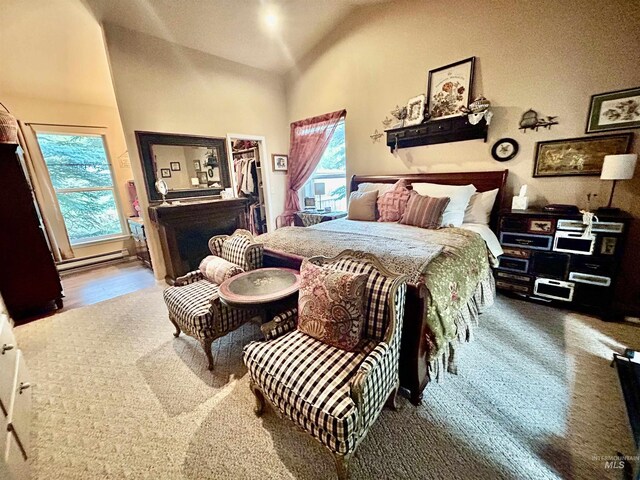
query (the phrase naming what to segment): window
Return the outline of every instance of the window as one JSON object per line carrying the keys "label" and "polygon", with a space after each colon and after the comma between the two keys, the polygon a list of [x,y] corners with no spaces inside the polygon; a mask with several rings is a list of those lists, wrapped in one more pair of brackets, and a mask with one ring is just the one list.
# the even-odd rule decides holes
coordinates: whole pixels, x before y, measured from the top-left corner
{"label": "window", "polygon": [[113,178],[105,147],[104,139],[101,135],[67,134],[37,132],[36,136],[56,194],[71,244],[76,244],[123,235],[123,228],[115,196]]}
{"label": "window", "polygon": [[[343,118],[337,125],[330,142],[313,174],[301,190],[303,199],[301,204],[304,208],[304,198],[315,198],[317,209],[330,207],[332,211],[345,211],[347,207],[346,162],[345,129],[345,122]],[[325,192],[321,195],[315,192]]]}

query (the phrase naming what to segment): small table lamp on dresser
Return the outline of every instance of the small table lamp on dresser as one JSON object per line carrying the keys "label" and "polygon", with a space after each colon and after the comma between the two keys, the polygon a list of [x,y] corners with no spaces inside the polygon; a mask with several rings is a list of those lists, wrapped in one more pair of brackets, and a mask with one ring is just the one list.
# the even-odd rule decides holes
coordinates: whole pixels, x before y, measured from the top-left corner
{"label": "small table lamp on dresser", "polygon": [[627,180],[633,178],[637,159],[637,154],[619,154],[615,155],[605,155],[600,180],[613,180],[613,183],[607,207],[603,207],[597,210],[601,213],[614,213],[620,210],[611,206],[617,180]]}

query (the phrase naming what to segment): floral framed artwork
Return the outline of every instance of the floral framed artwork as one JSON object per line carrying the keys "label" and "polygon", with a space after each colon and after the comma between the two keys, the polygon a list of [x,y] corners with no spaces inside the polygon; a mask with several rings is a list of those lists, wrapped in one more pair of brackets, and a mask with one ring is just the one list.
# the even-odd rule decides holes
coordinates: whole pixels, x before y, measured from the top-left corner
{"label": "floral framed artwork", "polygon": [[288,155],[282,154],[272,154],[273,168],[274,171],[284,171],[286,172],[288,168]]}
{"label": "floral framed artwork", "polygon": [[422,94],[412,98],[408,101],[407,108],[407,116],[404,123],[405,126],[417,125],[423,122],[424,116],[425,100],[425,96],[426,95]]}
{"label": "floral framed artwork", "polygon": [[587,121],[586,133],[637,128],[640,128],[640,87],[629,89],[616,91],[593,95],[591,97],[589,113]]}
{"label": "floral framed artwork", "polygon": [[533,177],[570,176],[600,176],[605,155],[614,154],[622,154],[627,152],[632,138],[632,133],[619,134],[590,137],[583,137],[541,142],[537,142]]}
{"label": "floral framed artwork", "polygon": [[432,120],[437,120],[462,115],[464,114],[463,107],[467,107],[470,99],[474,73],[475,57],[471,57],[466,59],[429,71],[427,87],[427,110]]}

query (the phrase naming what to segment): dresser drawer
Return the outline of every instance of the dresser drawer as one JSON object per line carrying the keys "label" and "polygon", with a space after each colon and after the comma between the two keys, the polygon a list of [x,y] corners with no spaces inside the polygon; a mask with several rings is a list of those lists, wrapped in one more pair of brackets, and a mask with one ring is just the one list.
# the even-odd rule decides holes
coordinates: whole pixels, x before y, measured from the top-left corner
{"label": "dresser drawer", "polygon": [[508,216],[506,217],[502,217],[500,221],[500,231],[527,232],[529,228],[529,218],[522,216]]}
{"label": "dresser drawer", "polygon": [[569,268],[570,255],[562,253],[558,253],[535,251],[532,255],[531,261],[532,265],[531,272],[535,275],[543,277],[564,280],[568,272]]}
{"label": "dresser drawer", "polygon": [[520,247],[537,250],[550,250],[553,243],[553,236],[531,234],[523,233],[501,232],[500,237],[500,243],[505,246]]}
{"label": "dresser drawer", "polygon": [[5,439],[7,447],[2,453],[2,458],[6,463],[6,467],[10,473],[10,480],[27,480],[31,478],[29,462],[25,457],[21,448],[17,437],[14,432],[1,432]]}
{"label": "dresser drawer", "polygon": [[495,270],[495,277],[501,281],[512,282],[527,284],[531,284],[533,280],[531,276],[509,271]]}
{"label": "dresser drawer", "polygon": [[570,270],[576,272],[589,274],[607,277],[612,275],[614,269],[613,266],[613,262],[608,258],[601,258],[594,256],[573,256],[571,260]]}
{"label": "dresser drawer", "polygon": [[8,420],[12,430],[14,432],[26,454],[29,453],[31,412],[32,404],[32,391],[29,373],[26,366],[22,352],[18,350],[16,358],[17,359],[12,392],[12,401],[10,402]]}
{"label": "dresser drawer", "polygon": [[512,283],[506,281],[500,280],[496,280],[496,288],[515,292],[523,294],[531,294],[531,286],[522,284]]}
{"label": "dresser drawer", "polygon": [[498,268],[509,271],[518,272],[527,272],[529,265],[529,260],[525,259],[507,257],[503,255],[499,257],[499,263]]}
{"label": "dresser drawer", "polygon": [[1,417],[8,415],[13,386],[15,369],[17,358],[17,351],[16,342],[14,337],[6,315],[0,313],[0,411],[2,413]]}

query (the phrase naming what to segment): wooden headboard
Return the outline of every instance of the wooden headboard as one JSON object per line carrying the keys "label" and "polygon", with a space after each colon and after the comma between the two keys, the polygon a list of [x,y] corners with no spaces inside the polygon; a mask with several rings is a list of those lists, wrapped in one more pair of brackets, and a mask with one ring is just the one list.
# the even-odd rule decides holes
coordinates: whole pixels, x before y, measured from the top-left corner
{"label": "wooden headboard", "polygon": [[473,184],[476,188],[478,192],[484,192],[498,188],[499,190],[491,215],[490,227],[496,232],[499,211],[503,207],[503,203],[505,199],[505,189],[508,173],[508,169],[499,171],[465,172],[439,173],[420,173],[389,175],[353,175],[350,184],[350,191],[355,191],[360,183],[370,182],[379,183],[394,183],[400,179],[404,179],[409,183],[417,183],[424,182],[451,185],[464,185]]}

